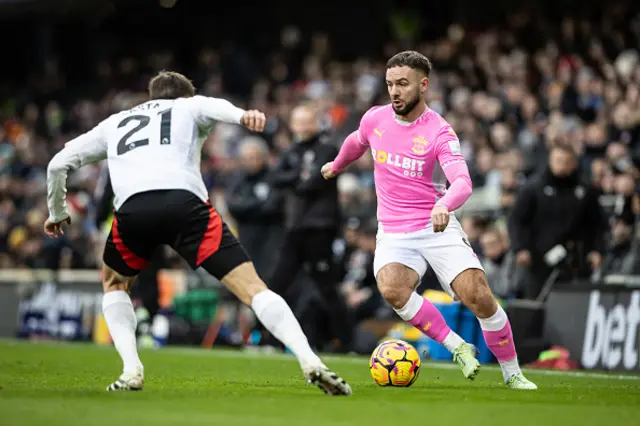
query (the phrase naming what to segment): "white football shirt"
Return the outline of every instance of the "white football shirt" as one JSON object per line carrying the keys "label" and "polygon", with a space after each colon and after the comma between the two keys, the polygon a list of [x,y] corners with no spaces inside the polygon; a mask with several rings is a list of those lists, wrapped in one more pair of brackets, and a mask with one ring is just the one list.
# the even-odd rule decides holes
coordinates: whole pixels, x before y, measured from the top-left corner
{"label": "white football shirt", "polygon": [[137,193],[154,190],[181,189],[188,190],[206,202],[208,194],[200,172],[201,147],[216,120],[238,125],[245,111],[236,107],[227,100],[200,96],[171,100],[152,100],[125,111],[110,116],[91,130],[68,142],[62,150],[56,154],[49,164],[47,172],[48,194],[48,204],[51,222],[60,222],[69,216],[66,204],[66,182],[68,173],[84,165],[107,159],[112,186],[115,196],[114,205],[117,210],[128,198]]}

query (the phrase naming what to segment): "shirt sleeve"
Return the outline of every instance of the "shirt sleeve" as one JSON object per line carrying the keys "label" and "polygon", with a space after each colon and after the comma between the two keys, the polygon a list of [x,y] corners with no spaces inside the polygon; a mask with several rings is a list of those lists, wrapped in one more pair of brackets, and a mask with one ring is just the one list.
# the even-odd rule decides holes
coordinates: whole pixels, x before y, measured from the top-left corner
{"label": "shirt sleeve", "polygon": [[466,162],[462,154],[459,140],[455,132],[450,125],[446,125],[441,129],[436,138],[436,155],[439,163],[444,172],[447,168],[455,164],[464,163],[466,166]]}
{"label": "shirt sleeve", "polygon": [[107,140],[104,134],[103,125],[102,123],[90,131],[81,135],[65,144],[65,147],[53,157],[48,166],[47,171],[47,200],[49,212],[49,219],[56,223],[60,222],[69,217],[66,202],[66,195],[67,191],[66,184],[68,174],[73,171],[85,165],[97,162],[107,158]]}
{"label": "shirt sleeve", "polygon": [[369,110],[362,117],[359,128],[347,136],[347,137],[341,146],[337,156],[334,160],[332,168],[335,173],[343,171],[346,167],[363,155],[369,147],[367,126],[368,124],[368,117],[371,110]]}
{"label": "shirt sleeve", "polygon": [[208,97],[198,95],[189,99],[191,110],[195,120],[200,127],[206,129],[210,129],[213,125],[215,121],[220,121],[233,124],[240,124],[242,117],[246,111],[237,107],[227,100],[218,98]]}
{"label": "shirt sleeve", "polygon": [[371,109],[365,113],[362,118],[358,129],[356,133],[357,139],[359,143],[368,147],[369,145],[368,137],[369,129],[369,117],[372,110]]}
{"label": "shirt sleeve", "polygon": [[446,207],[448,211],[454,211],[463,205],[470,196],[472,192],[472,185],[465,159],[462,155],[459,141],[456,134],[448,124],[441,130],[436,139],[436,154],[440,165],[450,185],[445,194],[437,203]]}

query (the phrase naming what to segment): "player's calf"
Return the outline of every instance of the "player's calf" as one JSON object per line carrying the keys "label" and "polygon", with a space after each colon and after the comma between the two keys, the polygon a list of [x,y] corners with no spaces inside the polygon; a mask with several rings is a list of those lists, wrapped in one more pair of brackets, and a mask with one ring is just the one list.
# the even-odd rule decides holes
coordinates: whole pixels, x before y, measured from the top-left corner
{"label": "player's calf", "polygon": [[467,269],[459,274],[452,283],[452,288],[458,297],[477,317],[483,332],[486,343],[500,364],[503,374],[504,380],[510,387],[518,389],[535,389],[535,384],[530,382],[523,376],[519,366],[511,327],[506,313],[493,296],[486,279],[484,271],[477,269]]}
{"label": "player's calf", "polygon": [[105,265],[102,270],[104,295],[102,305],[103,314],[115,347],[123,362],[123,372],[121,378],[109,386],[107,390],[142,390],[143,378],[143,367],[138,354],[136,336],[137,321],[132,302],[127,291],[136,277],[125,276]]}
{"label": "player's calf", "polygon": [[480,365],[475,356],[476,352],[474,347],[465,343],[459,335],[450,329],[439,310],[430,302],[417,294],[414,290],[417,284],[419,277],[415,271],[403,265],[396,263],[392,263],[383,267],[377,274],[377,281],[380,292],[387,302],[391,304],[396,312],[401,318],[420,330],[429,337],[442,344],[453,354],[453,358],[460,366],[465,377],[473,380],[479,371]]}
{"label": "player's calf", "polygon": [[222,283],[242,301],[252,308],[257,317],[267,330],[293,352],[298,360],[307,380],[320,388],[329,395],[351,395],[351,389],[345,381],[327,368],[310,347],[307,338],[290,308],[282,297],[267,288],[264,282],[260,279],[251,262],[245,262],[235,268],[222,278]]}

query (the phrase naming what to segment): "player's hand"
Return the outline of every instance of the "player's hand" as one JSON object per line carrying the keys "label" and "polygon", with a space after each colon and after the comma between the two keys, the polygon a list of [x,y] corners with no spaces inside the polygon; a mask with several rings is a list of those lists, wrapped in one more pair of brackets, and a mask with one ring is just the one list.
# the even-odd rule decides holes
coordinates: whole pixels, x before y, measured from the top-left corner
{"label": "player's hand", "polygon": [[241,124],[248,129],[252,131],[258,132],[262,132],[265,128],[266,118],[265,114],[257,110],[249,110],[244,113],[241,119]]}
{"label": "player's hand", "polygon": [[521,250],[516,253],[516,262],[518,265],[527,267],[531,265],[531,255],[529,251],[527,250]]}
{"label": "player's hand", "polygon": [[443,232],[446,228],[449,222],[450,217],[449,212],[447,208],[441,205],[437,205],[432,209],[431,216],[431,220],[434,232]]}
{"label": "player's hand", "polygon": [[62,235],[64,235],[64,231],[62,227],[63,223],[71,224],[71,220],[69,217],[64,220],[60,222],[53,222],[49,219],[46,220],[44,224],[44,231],[46,235],[52,238],[57,238]]}
{"label": "player's hand", "polygon": [[329,162],[325,164],[324,164],[321,169],[321,173],[324,179],[327,180],[336,177],[338,173],[334,172],[333,169],[333,162]]}

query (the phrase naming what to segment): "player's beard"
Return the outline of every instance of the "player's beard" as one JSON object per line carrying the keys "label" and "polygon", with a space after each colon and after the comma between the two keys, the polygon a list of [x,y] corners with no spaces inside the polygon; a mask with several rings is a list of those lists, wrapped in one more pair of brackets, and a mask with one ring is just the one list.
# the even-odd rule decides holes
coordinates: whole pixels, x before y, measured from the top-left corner
{"label": "player's beard", "polygon": [[417,91],[414,97],[404,103],[406,104],[401,108],[397,108],[393,105],[392,107],[395,113],[399,116],[407,116],[418,104],[421,100],[421,95],[419,91]]}

